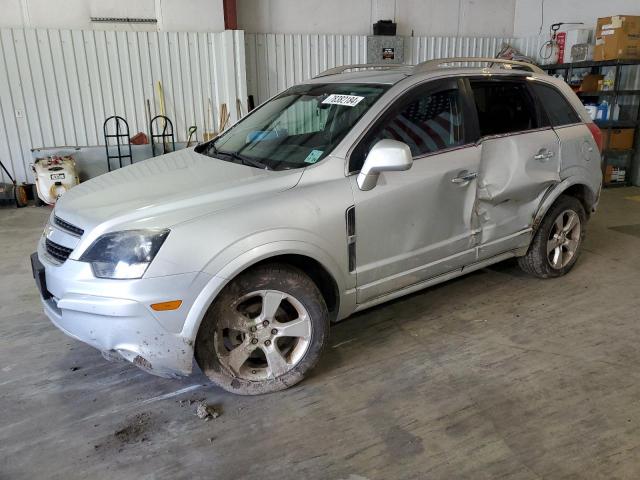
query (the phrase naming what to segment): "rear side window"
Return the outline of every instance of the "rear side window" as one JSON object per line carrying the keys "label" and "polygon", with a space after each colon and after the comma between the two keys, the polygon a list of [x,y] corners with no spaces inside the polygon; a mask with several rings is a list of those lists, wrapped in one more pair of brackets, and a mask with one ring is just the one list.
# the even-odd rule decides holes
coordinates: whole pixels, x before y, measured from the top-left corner
{"label": "rear side window", "polygon": [[428,92],[422,89],[407,95],[393,106],[378,124],[372,128],[351,156],[350,171],[360,170],[369,151],[381,139],[391,139],[406,143],[409,147],[414,158],[465,144],[463,118],[459,91],[456,87],[433,92]]}
{"label": "rear side window", "polygon": [[542,104],[545,111],[552,126],[559,126],[573,124],[581,122],[579,117],[573,108],[563,95],[556,89],[550,86],[537,83],[532,83],[531,85],[536,95]]}
{"label": "rear side window", "polygon": [[496,81],[477,81],[471,80],[471,84],[476,106],[481,136],[496,135],[518,132],[539,128],[539,122],[538,117],[533,99],[524,82]]}

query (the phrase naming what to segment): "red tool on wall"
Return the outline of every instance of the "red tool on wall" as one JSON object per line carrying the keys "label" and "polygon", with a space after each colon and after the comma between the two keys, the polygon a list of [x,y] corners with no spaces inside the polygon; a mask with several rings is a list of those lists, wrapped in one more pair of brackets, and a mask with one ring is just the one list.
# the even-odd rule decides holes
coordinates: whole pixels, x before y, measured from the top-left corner
{"label": "red tool on wall", "polygon": [[550,26],[549,34],[550,38],[541,46],[539,54],[540,58],[543,59],[543,63],[564,63],[564,50],[566,39],[566,32],[559,32],[560,27],[564,25],[584,25],[584,22],[561,22],[559,23],[555,23]]}

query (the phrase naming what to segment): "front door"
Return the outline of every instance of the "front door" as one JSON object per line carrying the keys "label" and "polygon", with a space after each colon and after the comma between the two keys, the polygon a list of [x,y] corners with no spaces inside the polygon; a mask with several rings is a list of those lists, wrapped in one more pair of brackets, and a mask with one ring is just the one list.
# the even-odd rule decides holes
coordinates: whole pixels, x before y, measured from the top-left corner
{"label": "front door", "polygon": [[490,257],[527,244],[533,217],[543,196],[550,186],[560,181],[559,140],[540,109],[536,108],[535,103],[525,79],[496,78],[492,79],[470,79],[475,103],[480,134],[481,157],[477,184],[477,203],[476,207],[481,235],[479,254],[481,258]]}
{"label": "front door", "polygon": [[414,157],[413,167],[405,172],[381,172],[377,185],[372,190],[362,191],[358,188],[355,175],[350,176],[355,202],[357,301],[363,303],[383,295],[423,281],[431,277],[460,268],[474,259],[472,225],[475,190],[475,180],[480,160],[480,149],[473,141],[474,137],[466,122],[470,106],[464,92],[464,83],[454,80],[426,83],[411,90],[394,103],[367,133],[350,156],[350,171],[359,171],[370,148],[380,139],[392,139],[407,143]]}

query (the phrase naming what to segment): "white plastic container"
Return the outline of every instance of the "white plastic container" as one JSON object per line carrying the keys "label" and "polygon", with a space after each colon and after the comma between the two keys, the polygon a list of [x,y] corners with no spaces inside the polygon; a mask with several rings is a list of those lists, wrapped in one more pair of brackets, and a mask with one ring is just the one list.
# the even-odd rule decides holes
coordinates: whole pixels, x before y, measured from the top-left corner
{"label": "white plastic container", "polygon": [[76,164],[73,156],[53,156],[51,157],[38,158],[32,166],[36,184],[38,196],[44,203],[52,205],[68,190],[79,183],[79,181],[76,170]]}
{"label": "white plastic container", "polygon": [[589,114],[592,120],[595,120],[597,116],[597,113],[598,109],[597,105],[590,104],[586,104],[588,105],[585,105],[585,108]]}

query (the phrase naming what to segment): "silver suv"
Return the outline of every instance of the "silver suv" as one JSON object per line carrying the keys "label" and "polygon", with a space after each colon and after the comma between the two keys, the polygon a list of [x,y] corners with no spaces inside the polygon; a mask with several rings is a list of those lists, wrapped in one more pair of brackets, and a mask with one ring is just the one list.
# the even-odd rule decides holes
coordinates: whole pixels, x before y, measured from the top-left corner
{"label": "silver suv", "polygon": [[271,392],[297,384],[316,363],[328,340],[330,324],[363,309],[516,256],[523,270],[541,278],[562,276],[573,267],[579,255],[587,220],[597,205],[601,184],[600,133],[569,86],[529,64],[485,59],[445,59],[412,66],[341,66],[277,95],[211,142],[141,162],[96,178],[71,189],[57,204],[31,262],[47,316],[64,332],[103,351],[106,357],[121,357],[154,374],[170,376],[190,375],[194,357],[204,374],[223,388],[242,395]]}

